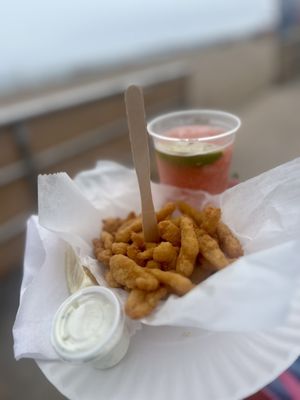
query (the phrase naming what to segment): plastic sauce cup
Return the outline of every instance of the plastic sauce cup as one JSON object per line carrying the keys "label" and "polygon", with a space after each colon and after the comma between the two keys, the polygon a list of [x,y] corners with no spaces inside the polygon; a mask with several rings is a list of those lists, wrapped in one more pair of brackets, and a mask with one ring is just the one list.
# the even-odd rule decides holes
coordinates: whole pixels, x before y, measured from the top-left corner
{"label": "plastic sauce cup", "polygon": [[232,155],[235,135],[241,124],[240,119],[236,116],[226,112],[214,110],[199,110],[182,111],[165,114],[154,119],[148,124],[148,133],[153,138],[160,182],[174,186],[205,191],[215,194],[224,191],[228,186],[228,178]]}
{"label": "plastic sauce cup", "polygon": [[125,318],[119,301],[115,294],[109,289],[96,286],[82,289],[75,293],[64,301],[56,312],[53,321],[51,339],[52,344],[58,355],[64,361],[75,363],[91,363],[95,368],[104,369],[112,367],[121,361],[128,349],[130,338],[125,323]]}

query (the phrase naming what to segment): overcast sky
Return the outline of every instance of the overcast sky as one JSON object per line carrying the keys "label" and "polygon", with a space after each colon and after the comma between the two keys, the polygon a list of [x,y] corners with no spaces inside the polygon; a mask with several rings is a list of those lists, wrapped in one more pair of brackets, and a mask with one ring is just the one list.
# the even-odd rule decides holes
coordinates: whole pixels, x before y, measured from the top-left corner
{"label": "overcast sky", "polygon": [[100,66],[109,63],[119,63],[130,58],[163,50],[178,48],[260,31],[273,25],[277,16],[276,0],[106,0],[0,0],[0,93],[10,88],[29,85],[36,82],[54,78],[87,67]]}

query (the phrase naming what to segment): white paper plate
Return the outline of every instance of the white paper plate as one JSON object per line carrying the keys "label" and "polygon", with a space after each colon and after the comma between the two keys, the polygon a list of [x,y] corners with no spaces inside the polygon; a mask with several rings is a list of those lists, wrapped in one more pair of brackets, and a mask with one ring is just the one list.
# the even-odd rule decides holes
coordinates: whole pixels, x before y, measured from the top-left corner
{"label": "white paper plate", "polygon": [[184,400],[240,400],[256,392],[274,379],[294,362],[300,353],[300,298],[296,298],[285,326],[270,333],[254,333],[250,334],[234,333],[216,333],[206,332],[196,329],[144,326],[132,339],[128,353],[119,365],[109,370],[102,371],[86,366],[71,366],[62,362],[46,362],[38,361],[38,365],[49,380],[62,393],[68,398],[74,400],[151,400]]}

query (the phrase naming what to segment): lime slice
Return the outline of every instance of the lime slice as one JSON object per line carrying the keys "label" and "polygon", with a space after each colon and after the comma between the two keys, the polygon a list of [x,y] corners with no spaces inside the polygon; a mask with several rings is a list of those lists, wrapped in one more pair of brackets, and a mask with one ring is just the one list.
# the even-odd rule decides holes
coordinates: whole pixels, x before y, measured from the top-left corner
{"label": "lime slice", "polygon": [[217,151],[203,154],[199,154],[190,156],[177,155],[164,153],[160,151],[156,150],[157,155],[162,159],[167,161],[175,165],[184,166],[202,167],[202,166],[211,164],[213,163],[222,157],[223,153],[222,151]]}

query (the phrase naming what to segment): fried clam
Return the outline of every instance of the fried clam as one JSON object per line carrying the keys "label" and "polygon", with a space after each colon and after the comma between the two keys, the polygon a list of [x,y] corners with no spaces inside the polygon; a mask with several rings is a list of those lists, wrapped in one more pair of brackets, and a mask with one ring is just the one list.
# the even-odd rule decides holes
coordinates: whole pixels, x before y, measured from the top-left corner
{"label": "fried clam", "polygon": [[181,237],[181,245],[176,265],[176,272],[188,277],[192,274],[195,264],[196,260],[199,250],[199,246],[197,237],[195,231],[193,222],[191,218],[187,216],[182,216],[180,221]]}
{"label": "fried clam", "polygon": [[230,262],[220,248],[218,242],[207,233],[207,232],[200,228],[195,228],[199,246],[199,250],[205,259],[210,262],[210,264],[216,269],[214,270],[219,270],[229,265]]}
{"label": "fried clam", "polygon": [[220,208],[213,207],[211,206],[207,206],[202,212],[202,221],[200,225],[200,227],[206,231],[209,235],[214,236],[216,233],[217,227],[220,221],[221,216],[221,212]]}
{"label": "fried clam", "polygon": [[118,230],[122,223],[122,219],[120,218],[105,218],[107,219],[103,219],[102,224],[103,222],[102,229],[102,230],[107,232],[113,234]]}
{"label": "fried clam", "polygon": [[221,248],[227,256],[234,259],[244,255],[243,250],[241,245],[239,241],[233,234],[228,226],[222,222],[219,222],[217,228],[216,232],[219,243]]}
{"label": "fried clam", "polygon": [[176,246],[180,246],[181,240],[180,228],[173,222],[170,220],[164,220],[160,222],[159,221],[158,227],[159,233],[161,238],[166,241],[171,243],[172,245]]}
{"label": "fried clam", "polygon": [[133,289],[135,288],[147,291],[153,291],[157,289],[159,285],[159,283],[157,279],[143,268],[136,264],[134,261],[127,257],[119,254],[111,257],[110,262],[110,271],[114,280],[119,284],[128,288],[129,289]]}
{"label": "fried clam", "polygon": [[162,271],[158,269],[149,269],[149,273],[151,274],[159,280],[159,282],[167,286],[170,290],[172,292],[180,296],[184,295],[192,289],[193,289],[195,285],[191,282],[191,280],[175,272],[167,271]]}
{"label": "fried clam", "polygon": [[127,253],[128,244],[127,243],[119,242],[114,242],[112,245],[111,249],[113,254],[121,254],[126,255]]}
{"label": "fried clam", "polygon": [[[128,242],[130,241],[132,232],[137,232],[135,233],[142,231],[142,221],[140,217],[134,219],[131,223],[125,226],[121,226],[116,233],[115,237],[117,242]],[[174,211],[176,207],[175,203],[168,202],[156,213],[157,221],[159,222],[165,219],[171,215]]]}
{"label": "fried clam", "polygon": [[94,239],[93,242],[94,254],[97,260],[102,263],[106,266],[109,266],[109,262],[112,255],[112,251],[110,249],[106,249],[104,248],[100,239]]}
{"label": "fried clam", "polygon": [[200,211],[196,209],[187,203],[182,201],[178,201],[177,204],[178,208],[181,212],[183,214],[188,216],[193,219],[196,223],[196,224],[200,226],[202,224],[203,218],[203,212]]}
{"label": "fried clam", "polygon": [[130,318],[135,319],[139,319],[145,317],[151,313],[162,299],[165,298],[168,293],[168,289],[164,287],[160,287],[154,291],[148,292],[138,289],[133,289],[129,294],[127,300],[125,304],[125,312]]}
{"label": "fried clam", "polygon": [[103,230],[100,236],[100,239],[102,247],[107,250],[111,250],[113,242],[114,242],[113,235],[111,233],[104,231]]}
{"label": "fried clam", "polygon": [[123,286],[120,284],[114,279],[112,274],[110,270],[107,270],[105,273],[105,279],[108,285],[112,288],[120,288]]}
{"label": "fried clam", "polygon": [[161,242],[160,244],[156,246],[153,250],[153,260],[159,263],[160,263],[162,269],[165,270],[174,270],[176,267],[178,248],[173,246],[170,242]]}

